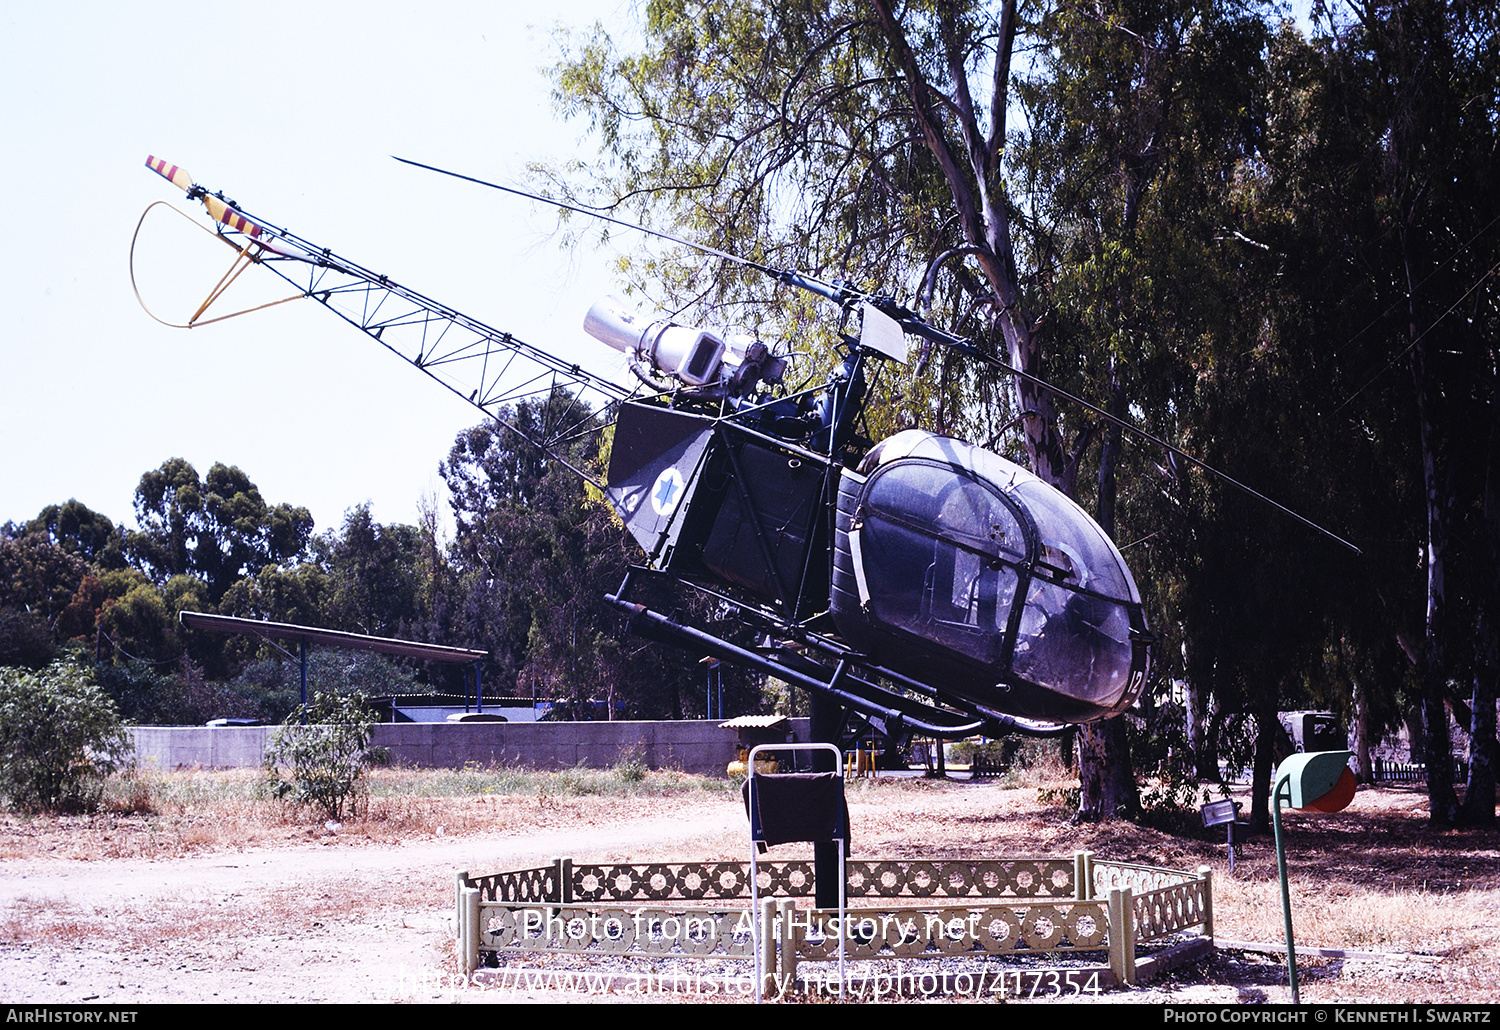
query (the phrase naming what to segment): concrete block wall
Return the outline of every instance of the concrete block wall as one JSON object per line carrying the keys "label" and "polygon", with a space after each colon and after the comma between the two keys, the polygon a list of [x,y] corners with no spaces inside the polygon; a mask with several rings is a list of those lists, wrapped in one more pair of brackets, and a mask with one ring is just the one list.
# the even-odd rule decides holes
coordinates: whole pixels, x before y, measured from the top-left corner
{"label": "concrete block wall", "polygon": [[[736,736],[732,730],[721,729],[715,721],[621,721],[613,722],[479,723],[404,723],[376,725],[374,745],[388,749],[396,765],[432,768],[461,768],[468,762],[560,771],[580,764],[593,768],[608,768],[626,759],[640,759],[653,769],[676,769],[700,775],[724,775],[726,765],[736,756]],[[266,742],[275,727],[145,727],[131,728],[140,762],[164,770],[180,768],[245,768],[260,766]],[[793,720],[797,740],[807,739],[807,720]]]}
{"label": "concrete block wall", "polygon": [[128,728],[135,742],[137,760],[141,765],[162,770],[198,767],[212,769],[257,767],[261,765],[266,741],[276,727],[137,726]]}
{"label": "concrete block wall", "polygon": [[375,744],[388,749],[397,765],[457,769],[470,762],[551,770],[567,769],[580,764],[593,768],[608,768],[627,758],[639,759],[652,769],[672,768],[703,775],[721,775],[735,753],[735,735],[712,722],[622,722],[425,724],[421,723],[383,724],[377,727]]}

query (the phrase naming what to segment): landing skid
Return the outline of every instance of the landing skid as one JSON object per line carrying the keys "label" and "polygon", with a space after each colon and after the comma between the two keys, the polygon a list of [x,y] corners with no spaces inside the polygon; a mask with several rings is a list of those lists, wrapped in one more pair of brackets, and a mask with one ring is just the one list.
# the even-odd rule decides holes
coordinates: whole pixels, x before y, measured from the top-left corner
{"label": "landing skid", "polygon": [[[970,705],[936,704],[934,689],[875,663],[830,637],[778,619],[761,609],[751,609],[716,591],[703,591],[717,600],[734,605],[747,623],[768,624],[763,643],[751,650],[630,600],[630,593],[636,577],[657,575],[650,570],[633,566],[616,592],[604,599],[628,616],[630,633],[709,656],[739,667],[754,670],[798,686],[862,716],[872,729],[890,740],[905,740],[914,734],[942,739],[957,739],[977,735],[996,738],[1011,733],[1048,737],[1072,731],[1072,725],[1033,722]],[[696,584],[674,578],[674,582],[701,590]],[[877,679],[890,683],[891,687],[879,685]]]}

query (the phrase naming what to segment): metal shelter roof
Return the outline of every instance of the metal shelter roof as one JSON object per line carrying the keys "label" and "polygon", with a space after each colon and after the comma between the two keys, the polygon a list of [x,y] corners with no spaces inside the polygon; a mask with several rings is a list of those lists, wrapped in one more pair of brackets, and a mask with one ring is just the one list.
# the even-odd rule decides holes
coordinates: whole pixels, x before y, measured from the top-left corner
{"label": "metal shelter roof", "polygon": [[353,650],[371,651],[415,659],[460,664],[471,664],[489,656],[487,651],[418,642],[297,625],[186,611],[180,611],[179,622],[188,629],[257,636],[270,639],[283,639],[320,644]]}

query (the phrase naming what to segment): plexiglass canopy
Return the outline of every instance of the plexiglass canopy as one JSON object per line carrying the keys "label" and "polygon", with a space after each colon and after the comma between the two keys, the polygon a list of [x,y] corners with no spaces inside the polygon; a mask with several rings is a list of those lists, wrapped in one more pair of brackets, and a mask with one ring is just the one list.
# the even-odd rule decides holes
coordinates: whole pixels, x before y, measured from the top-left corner
{"label": "plexiglass canopy", "polygon": [[1134,700],[1145,673],[1144,623],[1139,592],[1117,548],[1082,508],[1032,474],[996,454],[957,440],[909,430],[881,443],[860,465],[864,481],[851,519],[843,520],[836,557],[858,584],[859,612],[850,611],[849,596],[835,589],[834,616],[841,630],[899,672],[930,672],[934,660],[959,670],[948,688],[985,706],[1042,719],[1081,720],[1119,711]]}

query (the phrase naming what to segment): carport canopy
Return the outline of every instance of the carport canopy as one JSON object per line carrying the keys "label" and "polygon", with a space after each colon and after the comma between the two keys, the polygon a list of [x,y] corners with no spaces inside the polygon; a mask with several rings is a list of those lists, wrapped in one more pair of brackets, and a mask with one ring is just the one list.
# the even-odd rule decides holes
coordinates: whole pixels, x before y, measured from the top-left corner
{"label": "carport canopy", "polygon": [[258,636],[270,639],[281,639],[325,645],[353,650],[371,651],[419,660],[434,661],[459,664],[471,664],[490,656],[488,651],[433,644],[297,625],[204,613],[180,611],[179,621],[185,628],[205,631]]}

